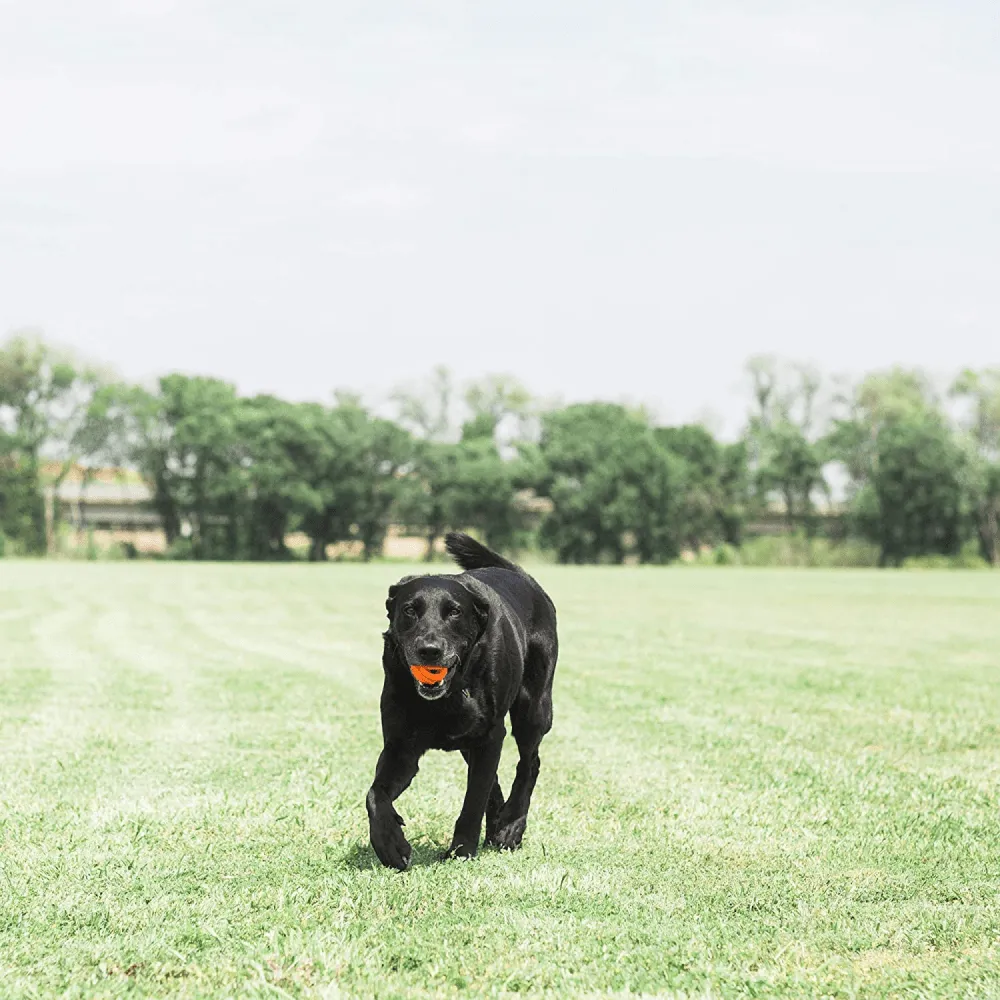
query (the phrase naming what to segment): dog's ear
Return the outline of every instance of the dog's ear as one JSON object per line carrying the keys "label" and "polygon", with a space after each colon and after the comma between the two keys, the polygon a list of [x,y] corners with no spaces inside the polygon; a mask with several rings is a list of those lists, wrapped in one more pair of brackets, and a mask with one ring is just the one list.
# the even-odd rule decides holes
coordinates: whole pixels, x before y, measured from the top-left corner
{"label": "dog's ear", "polygon": [[475,609],[481,629],[485,628],[488,622],[489,616],[490,602],[480,595],[475,595]]}
{"label": "dog's ear", "polygon": [[476,615],[481,632],[486,627],[489,617],[490,603],[478,581],[471,577],[470,579],[461,581],[461,585],[470,593],[473,599],[474,611]]}
{"label": "dog's ear", "polygon": [[402,577],[396,584],[391,585],[388,590],[388,595],[385,604],[387,613],[387,617],[391,623],[394,613],[396,596],[400,588],[407,583],[418,577],[412,575]]}

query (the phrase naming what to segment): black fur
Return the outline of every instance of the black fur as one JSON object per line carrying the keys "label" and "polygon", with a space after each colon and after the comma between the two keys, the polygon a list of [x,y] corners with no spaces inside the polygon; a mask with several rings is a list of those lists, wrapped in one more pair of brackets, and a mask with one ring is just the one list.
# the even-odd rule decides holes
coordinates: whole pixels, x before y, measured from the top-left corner
{"label": "black fur", "polygon": [[462,533],[452,532],[447,534],[445,541],[445,547],[449,554],[462,569],[467,571],[491,567],[502,568],[525,575],[524,571],[518,566],[494,552],[471,537]]}
{"label": "black fur", "polygon": [[[464,572],[404,578],[390,588],[386,608],[390,625],[384,636],[381,712],[384,745],[366,801],[372,846],[382,863],[402,870],[409,866],[411,850],[401,828],[404,822],[392,805],[416,775],[420,758],[428,749],[460,750],[469,766],[465,799],[446,857],[471,857],[476,855],[485,814],[487,845],[512,849],[520,846],[539,766],[538,746],[552,724],[552,685],[558,650],[555,607],[537,582],[519,567],[462,533],[449,533],[445,546]],[[505,801],[496,776],[508,713],[520,757],[509,798]],[[423,686],[409,672],[413,664],[448,667],[446,678],[439,685]]]}

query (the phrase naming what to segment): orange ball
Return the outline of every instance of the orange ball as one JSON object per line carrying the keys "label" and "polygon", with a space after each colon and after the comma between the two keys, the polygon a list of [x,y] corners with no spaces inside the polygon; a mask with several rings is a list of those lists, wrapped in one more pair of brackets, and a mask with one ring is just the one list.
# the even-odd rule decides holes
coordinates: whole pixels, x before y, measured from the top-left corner
{"label": "orange ball", "polygon": [[447,674],[447,668],[440,666],[411,665],[410,670],[416,680],[425,685],[434,685],[442,682]]}

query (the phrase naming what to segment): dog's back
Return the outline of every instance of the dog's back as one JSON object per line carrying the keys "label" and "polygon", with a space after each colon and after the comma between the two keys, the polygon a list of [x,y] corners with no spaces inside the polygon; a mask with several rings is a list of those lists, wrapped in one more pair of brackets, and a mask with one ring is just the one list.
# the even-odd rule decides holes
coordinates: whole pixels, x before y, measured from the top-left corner
{"label": "dog's back", "polygon": [[555,608],[547,593],[524,569],[485,546],[466,534],[458,532],[449,532],[445,539],[445,548],[466,574],[480,581],[494,591],[516,612],[530,632],[539,629],[555,629]]}

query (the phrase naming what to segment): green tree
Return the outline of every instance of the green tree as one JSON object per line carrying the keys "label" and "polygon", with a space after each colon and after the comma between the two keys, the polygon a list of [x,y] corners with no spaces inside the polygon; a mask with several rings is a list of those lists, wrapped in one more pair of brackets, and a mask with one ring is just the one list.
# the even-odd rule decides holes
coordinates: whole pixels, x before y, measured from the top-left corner
{"label": "green tree", "polygon": [[238,510],[246,491],[242,443],[239,436],[239,407],[235,386],[215,378],[169,375],[160,380],[165,415],[170,431],[169,463],[174,487],[191,530],[192,550],[195,558],[233,558],[237,556],[239,543]]}
{"label": "green tree", "polygon": [[520,530],[520,517],[515,505],[514,477],[518,468],[517,461],[503,460],[491,436],[472,436],[454,444],[421,440],[416,444],[415,459],[405,479],[400,496],[400,519],[427,539],[427,561],[433,558],[436,542],[450,529],[474,530],[483,535],[491,547],[504,550],[516,544]]}
{"label": "green tree", "polygon": [[818,371],[810,365],[785,363],[771,355],[758,355],[750,358],[746,364],[745,369],[751,383],[753,403],[750,418],[750,429],[765,430],[782,423],[795,425],[805,436],[812,436],[817,430],[819,404],[823,383]]}
{"label": "green tree", "polygon": [[399,514],[402,521],[412,530],[419,532],[427,542],[426,561],[433,561],[436,543],[449,529],[457,526],[459,518],[457,488],[459,453],[458,445],[444,442],[422,440],[415,442],[413,462],[401,486],[399,497]]}
{"label": "green tree", "polygon": [[814,497],[817,492],[826,490],[821,449],[807,438],[799,427],[787,421],[782,421],[767,428],[759,437],[758,465],[756,472],[756,481],[759,494],[764,496],[775,493],[781,497],[789,526],[802,526],[809,532],[813,531]]}
{"label": "green tree", "polygon": [[494,549],[505,550],[516,546],[521,530],[521,519],[515,504],[515,479],[517,464],[515,460],[504,460],[492,438],[474,437],[460,442],[457,447],[456,475],[454,486],[454,527],[472,529],[483,535],[488,545]]}
{"label": "green tree", "polygon": [[365,428],[365,442],[362,455],[360,500],[356,519],[358,534],[363,546],[363,556],[367,560],[380,554],[401,491],[402,473],[412,458],[412,439],[404,429],[386,419],[370,417]]}
{"label": "green tree", "polygon": [[351,403],[331,410],[318,404],[302,404],[298,411],[301,433],[298,445],[300,452],[300,497],[296,507],[298,524],[310,539],[309,560],[324,561],[327,557],[327,546],[349,537],[354,515],[358,505],[360,454],[363,446],[364,426],[367,415],[360,406]]}
{"label": "green tree", "polygon": [[746,441],[740,441],[722,446],[719,477],[722,500],[719,516],[721,522],[724,542],[733,545],[739,545],[742,540],[743,529],[750,505],[750,487],[748,471]]}
{"label": "green tree", "polygon": [[240,401],[237,416],[237,431],[242,447],[241,462],[243,466],[247,493],[241,527],[240,548],[249,558],[257,560],[286,559],[291,557],[285,540],[297,515],[314,508],[316,501],[309,479],[314,458],[315,416],[321,408],[308,404],[293,404],[265,394]]}
{"label": "green tree", "polygon": [[827,492],[823,469],[827,454],[816,439],[820,422],[819,405],[823,383],[817,371],[808,365],[785,365],[769,355],[750,358],[746,367],[752,387],[753,406],[744,438],[750,481],[754,488],[755,505],[761,513],[767,510],[770,498],[780,497],[789,525],[813,529],[814,499],[816,492]]}
{"label": "green tree", "polygon": [[861,499],[862,520],[867,522],[868,533],[881,547],[882,565],[900,565],[907,557],[934,554],[955,555],[961,548],[966,520],[963,483],[965,456],[940,415],[926,412],[886,423],[877,434],[875,469],[870,489]]}
{"label": "green tree", "polygon": [[452,409],[455,390],[452,377],[447,367],[439,366],[432,372],[428,385],[418,389],[397,388],[392,395],[392,401],[396,404],[398,422],[420,439],[438,441],[447,439],[452,429]]}
{"label": "green tree", "polygon": [[840,401],[843,409],[824,442],[829,455],[841,461],[849,476],[850,526],[881,545],[883,563],[893,565],[913,555],[954,553],[961,546],[967,524],[965,483],[968,477],[968,464],[944,416],[932,384],[921,371],[898,368],[868,374]]}
{"label": "green tree", "polygon": [[88,455],[91,461],[116,467],[132,467],[138,470],[153,492],[152,506],[159,516],[168,545],[172,545],[180,536],[185,498],[175,482],[182,473],[172,452],[172,426],[166,415],[164,398],[160,392],[122,382],[113,382],[102,387],[92,398],[90,420],[92,425],[102,429]]}
{"label": "green tree", "polygon": [[6,539],[12,540],[27,553],[39,553],[45,550],[45,515],[42,495],[40,491],[37,472],[11,444],[7,436],[0,432],[0,555],[4,554]]}
{"label": "green tree", "polygon": [[622,562],[631,551],[643,562],[665,562],[677,555],[675,485],[679,476],[677,461],[657,441],[647,421],[616,404],[596,403],[575,405],[544,415],[539,451],[544,467],[541,489],[553,500],[554,509],[542,527],[542,541],[554,548],[560,561],[576,563],[610,561]]}
{"label": "green tree", "polygon": [[680,461],[677,508],[678,525],[677,532],[683,544],[696,551],[704,545],[715,545],[722,541],[732,544],[739,544],[748,499],[745,469],[745,446],[743,442],[727,445],[720,442],[704,427],[698,424],[654,428],[654,434],[661,445]]}
{"label": "green tree", "polygon": [[398,515],[409,527],[426,537],[428,561],[433,558],[437,541],[447,530],[457,528],[479,531],[493,547],[506,548],[515,543],[521,526],[515,500],[514,478],[520,464],[513,458],[505,459],[500,452],[501,427],[514,423],[519,435],[533,414],[530,394],[515,380],[507,376],[491,376],[470,385],[464,396],[469,415],[462,427],[458,443],[447,440],[451,426],[452,383],[446,369],[438,368],[426,390],[395,393],[401,421],[414,429],[417,436],[413,460],[400,490]]}
{"label": "green tree", "polygon": [[365,558],[370,558],[380,552],[402,485],[402,475],[412,458],[412,440],[406,431],[390,421],[372,416],[356,399],[343,397],[333,409],[315,407],[309,410],[309,433],[302,463],[305,486],[301,502],[301,526],[310,538],[310,560],[326,560],[327,545],[335,542],[356,539],[361,541]]}
{"label": "green tree", "polygon": [[512,424],[512,436],[515,441],[524,439],[529,433],[529,426],[535,415],[536,408],[531,395],[523,385],[511,376],[501,375],[492,375],[471,384],[464,395],[470,415],[463,427],[462,439],[489,438],[500,444],[499,435],[504,424]]}
{"label": "green tree", "polygon": [[[94,430],[88,423],[90,400],[106,376],[94,368],[81,364],[68,353],[55,349],[35,335],[21,334],[11,337],[0,349],[0,442],[3,448],[4,510],[0,512],[0,522],[6,522],[4,531],[19,537],[28,551],[41,551],[45,546],[45,522],[42,492],[44,488],[57,489],[76,462],[91,445]],[[46,459],[54,464],[55,472],[44,476],[43,463]],[[58,505],[53,510],[54,521],[58,516]]]}
{"label": "green tree", "polygon": [[940,412],[938,401],[928,380],[922,372],[897,367],[887,371],[870,373],[849,392],[838,399],[842,412],[833,422],[824,442],[826,452],[844,465],[855,491],[872,481],[876,462],[878,437],[884,427],[902,421]]}
{"label": "green tree", "polygon": [[965,403],[967,408],[963,422],[964,433],[963,443],[967,456],[967,485],[983,557],[993,566],[1000,566],[1000,369],[988,369],[983,371],[965,370],[952,386],[952,395]]}

